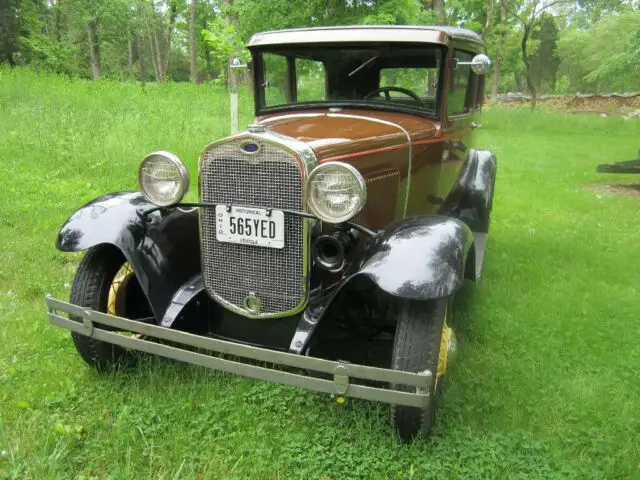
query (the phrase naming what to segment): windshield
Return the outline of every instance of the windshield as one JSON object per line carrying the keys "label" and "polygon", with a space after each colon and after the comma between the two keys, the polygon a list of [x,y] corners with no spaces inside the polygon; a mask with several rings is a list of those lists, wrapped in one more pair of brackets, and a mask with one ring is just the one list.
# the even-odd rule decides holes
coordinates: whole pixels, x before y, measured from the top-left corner
{"label": "windshield", "polygon": [[258,111],[295,106],[371,106],[408,111],[435,116],[438,105],[438,88],[444,48],[430,46],[408,47],[404,46],[379,46],[333,47],[278,47],[254,53],[254,64],[256,68],[257,96]]}

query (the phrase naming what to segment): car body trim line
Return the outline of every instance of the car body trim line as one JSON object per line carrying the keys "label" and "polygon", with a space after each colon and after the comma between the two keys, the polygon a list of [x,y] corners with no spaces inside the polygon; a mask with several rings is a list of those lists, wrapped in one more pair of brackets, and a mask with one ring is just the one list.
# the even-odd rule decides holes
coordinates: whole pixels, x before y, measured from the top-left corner
{"label": "car body trim line", "polygon": [[405,200],[403,210],[403,217],[406,217],[408,206],[411,185],[412,163],[413,154],[412,151],[412,140],[408,131],[403,127],[397,123],[375,118],[360,115],[333,113],[327,113],[326,116],[336,118],[344,118],[364,120],[397,128],[398,129],[403,132],[407,139],[408,153],[408,158],[407,183],[405,195]]}
{"label": "car body trim line", "polygon": [[[263,120],[259,123],[274,122],[281,120],[285,120],[299,118],[311,118],[321,116],[356,119],[368,121],[397,128],[407,137],[407,144],[380,148],[333,157],[323,159],[318,162],[321,164],[330,161],[334,161],[372,154],[404,148],[408,147],[408,159],[407,184],[403,209],[403,217],[406,216],[410,194],[412,166],[412,146],[413,142],[409,133],[406,129],[397,123],[375,118],[360,115],[336,113],[329,112],[327,113],[312,113],[290,114],[272,117]],[[434,143],[443,139],[439,138],[421,142],[418,144],[429,143]]]}
{"label": "car body trim line", "polygon": [[[333,381],[282,371],[200,353],[185,349],[127,336],[98,328],[96,324],[104,325],[154,338],[178,343],[219,353],[241,356],[250,359],[281,365],[318,371],[334,375],[339,370],[342,375],[345,371],[351,379],[358,378],[388,383],[409,385],[416,388],[416,393],[349,383],[345,396],[360,398],[388,403],[426,408],[430,400],[429,393],[434,375],[429,371],[414,373],[346,363],[276,351],[182,332],[106,314],[58,300],[48,295],[46,300],[50,322],[56,325],[93,338],[129,349],[150,353],[226,372],[332,394],[340,394],[340,386]],[[64,312],[74,317],[82,319],[84,323],[60,316],[55,312]],[[93,328],[87,329],[89,323]]]}
{"label": "car body trim line", "polygon": [[292,114],[288,114],[270,117],[263,119],[257,123],[262,124],[269,122],[276,122],[282,120],[288,120],[298,118],[312,118],[325,115],[324,113],[296,113]]}
{"label": "car body trim line", "polygon": [[356,152],[348,154],[341,155],[333,157],[328,157],[320,160],[320,164],[325,163],[332,161],[339,161],[352,158],[355,158],[368,155],[407,148],[409,146],[406,144],[402,144],[400,145],[395,145],[368,150]]}

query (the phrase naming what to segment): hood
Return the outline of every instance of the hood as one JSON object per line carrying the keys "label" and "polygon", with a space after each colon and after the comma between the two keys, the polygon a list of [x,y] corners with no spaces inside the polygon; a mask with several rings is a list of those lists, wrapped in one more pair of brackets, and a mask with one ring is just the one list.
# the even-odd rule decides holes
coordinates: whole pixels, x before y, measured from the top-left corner
{"label": "hood", "polygon": [[326,110],[307,111],[282,115],[272,115],[259,118],[260,123],[267,125],[272,131],[307,143],[314,151],[319,161],[336,160],[345,155],[372,150],[378,150],[406,144],[408,133],[412,141],[425,140],[436,136],[440,131],[440,122],[408,114],[367,110],[343,109],[338,112],[330,112]]}

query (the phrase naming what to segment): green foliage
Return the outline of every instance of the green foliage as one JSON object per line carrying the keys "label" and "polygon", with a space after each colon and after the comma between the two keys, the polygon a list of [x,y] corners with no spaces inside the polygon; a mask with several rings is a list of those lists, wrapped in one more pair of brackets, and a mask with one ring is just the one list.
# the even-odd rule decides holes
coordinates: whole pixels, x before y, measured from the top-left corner
{"label": "green foliage", "polygon": [[538,90],[550,92],[555,91],[556,78],[560,60],[557,54],[556,47],[559,33],[559,29],[553,16],[549,14],[545,14],[542,19],[540,25],[536,27],[532,35],[532,43],[535,42],[535,53],[531,53],[531,68],[534,81]]}
{"label": "green foliage", "polygon": [[[47,292],[66,299],[80,254],[60,253],[53,245],[59,227],[77,207],[106,192],[135,189],[138,163],[147,152],[164,148],[181,156],[192,174],[190,200],[197,195],[197,158],[204,145],[229,133],[228,95],[222,88],[186,83],[149,84],[143,89],[133,82],[91,82],[17,69],[0,71],[0,164],[7,177],[0,220],[3,237],[0,262],[0,453],[0,478],[360,479],[453,478],[519,479],[546,478],[637,478],[640,459],[640,386],[638,382],[637,277],[631,267],[640,263],[637,241],[638,199],[597,194],[582,187],[593,182],[621,180],[595,173],[595,164],[632,158],[637,153],[640,124],[630,121],[487,108],[479,130],[480,144],[495,150],[500,162],[489,248],[481,283],[466,286],[457,298],[455,322],[460,354],[450,373],[433,438],[410,445],[398,445],[388,423],[388,407],[356,400],[341,408],[324,395],[258,382],[147,356],[135,371],[99,375],[84,365],[76,354],[68,333],[47,323],[43,297]],[[240,96],[243,125],[252,120],[250,97]]]}
{"label": "green foliage", "polygon": [[[3,0],[0,4],[0,61],[87,78],[93,76],[87,30],[88,23],[95,24],[97,51],[100,56],[100,76],[114,79],[169,80],[182,81],[191,79],[189,64],[190,0]],[[638,89],[638,9],[637,0],[561,0],[556,6],[537,18],[528,44],[533,84],[542,94],[563,90],[555,87],[558,78],[569,78],[568,92],[597,92]],[[196,62],[199,80],[211,80],[220,85],[228,84],[228,59],[237,56],[247,60],[246,41],[256,32],[283,28],[359,24],[407,24],[430,25],[439,23],[439,13],[433,2],[414,0],[341,1],[337,0],[197,0],[195,21],[196,41]],[[528,0],[445,0],[447,23],[464,27],[483,34],[492,58],[501,57],[499,91],[527,90],[520,44],[524,30],[519,18],[525,18],[546,3]],[[504,19],[501,13],[503,4],[509,13]]]}
{"label": "green foliage", "polygon": [[629,11],[624,13],[605,15],[589,30],[580,30],[572,26],[561,36],[558,46],[562,63],[560,67],[560,74],[566,76],[570,82],[570,91],[592,91],[603,93],[618,91],[640,91],[640,11]]}
{"label": "green foliage", "polygon": [[202,30],[201,34],[210,55],[212,66],[220,72],[221,81],[227,81],[229,60],[236,57],[246,63],[251,58],[248,53],[238,35],[236,25],[227,23],[223,18],[218,17],[213,19],[209,26],[209,30]]}
{"label": "green foliage", "polygon": [[376,11],[363,17],[358,23],[374,25],[407,25],[423,23],[426,19],[421,14],[420,6],[417,0],[387,0],[379,3]]}

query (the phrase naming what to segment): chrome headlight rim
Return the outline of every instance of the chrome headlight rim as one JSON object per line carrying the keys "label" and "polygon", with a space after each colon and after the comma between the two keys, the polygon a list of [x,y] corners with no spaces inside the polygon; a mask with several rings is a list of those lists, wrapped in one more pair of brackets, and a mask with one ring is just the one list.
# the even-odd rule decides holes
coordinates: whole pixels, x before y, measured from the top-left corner
{"label": "chrome headlight rim", "polygon": [[[309,209],[316,217],[322,221],[333,224],[337,224],[346,222],[350,220],[360,213],[366,204],[367,196],[367,191],[365,179],[356,167],[347,163],[336,161],[323,163],[315,167],[309,175],[305,184],[305,202]],[[358,202],[355,209],[350,212],[340,217],[330,217],[317,210],[314,204],[314,200],[311,195],[311,186],[313,181],[317,175],[336,167],[347,170],[353,177],[356,180],[360,194],[358,198]]]}
{"label": "chrome headlight rim", "polygon": [[[188,191],[190,184],[190,178],[188,170],[184,164],[178,156],[168,151],[155,151],[146,155],[142,160],[139,167],[138,178],[139,187],[141,192],[146,199],[157,206],[168,207],[179,203],[184,197]],[[146,162],[156,157],[160,157],[176,167],[179,173],[180,179],[177,195],[170,201],[157,201],[157,199],[153,199],[143,187],[143,168]]]}

